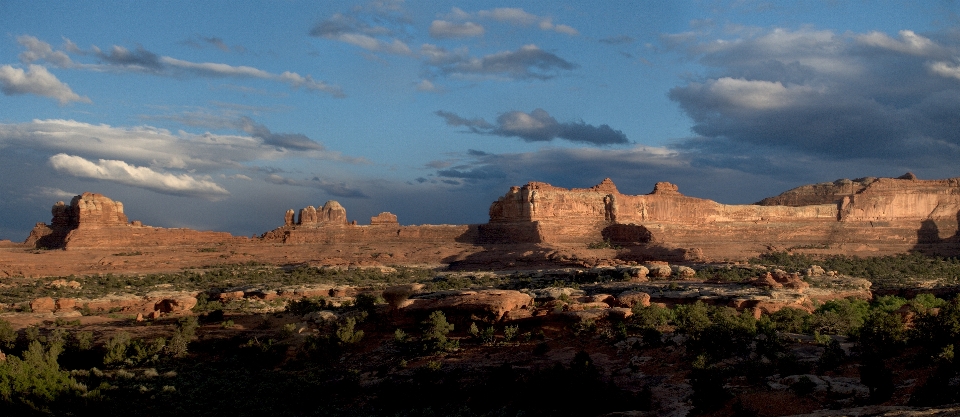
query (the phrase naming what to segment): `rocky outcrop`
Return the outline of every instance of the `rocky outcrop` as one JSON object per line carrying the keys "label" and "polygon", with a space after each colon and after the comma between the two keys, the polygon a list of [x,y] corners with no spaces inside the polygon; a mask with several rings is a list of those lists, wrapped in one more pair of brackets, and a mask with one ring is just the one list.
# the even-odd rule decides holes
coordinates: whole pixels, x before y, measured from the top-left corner
{"label": "rocky outcrop", "polygon": [[960,254],[960,178],[924,181],[909,175],[898,178],[862,178],[800,187],[753,205],[729,205],[682,195],[675,184],[659,182],[649,195],[622,195],[608,178],[596,187],[567,189],[540,182],[531,182],[521,187],[514,187],[490,206],[490,222],[479,228],[481,243],[534,243],[587,244],[604,241],[627,245],[636,259],[693,259],[679,253],[695,253],[698,259],[740,259],[772,250],[799,248],[852,252],[895,253],[920,249],[945,254]]}
{"label": "rocky outcrop", "polygon": [[111,199],[101,194],[86,192],[73,198],[68,206],[62,201],[56,203],[51,210],[53,217],[50,224],[37,223],[24,243],[31,246],[50,249],[57,248],[68,249],[72,248],[101,247],[126,248],[150,246],[166,246],[190,244],[205,244],[244,240],[223,232],[210,232],[187,229],[170,229],[145,226],[139,221],[128,222],[122,203]]}
{"label": "rocky outcrop", "polygon": [[303,226],[340,225],[347,225],[347,221],[346,210],[337,201],[331,200],[325,203],[322,207],[318,208],[310,206],[300,210],[296,224]]}
{"label": "rocky outcrop", "polygon": [[402,311],[413,313],[439,310],[449,315],[496,322],[501,320],[508,312],[531,307],[534,299],[527,294],[512,290],[479,290],[475,291],[465,291],[437,292],[417,298],[411,298],[409,303],[403,307]]}
{"label": "rocky outcrop", "polygon": [[391,226],[399,225],[398,221],[397,216],[391,213],[387,212],[383,212],[371,218],[371,226],[378,226],[382,225]]}

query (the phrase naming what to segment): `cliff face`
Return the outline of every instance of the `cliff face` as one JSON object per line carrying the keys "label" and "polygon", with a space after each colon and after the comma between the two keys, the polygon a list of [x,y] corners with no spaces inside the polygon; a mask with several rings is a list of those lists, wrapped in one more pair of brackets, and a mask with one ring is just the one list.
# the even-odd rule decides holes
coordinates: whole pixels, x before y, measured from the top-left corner
{"label": "cliff face", "polygon": [[490,224],[480,228],[481,242],[536,242],[555,243],[594,242],[604,239],[638,243],[655,242],[671,245],[705,247],[836,247],[853,245],[894,246],[906,251],[920,244],[943,244],[958,232],[957,221],[960,210],[960,179],[920,180],[909,174],[899,178],[866,178],[800,187],[754,205],[725,205],[709,200],[683,196],[674,184],[657,183],[652,193],[645,195],[627,195],[619,193],[612,181],[606,179],[597,186],[583,189],[566,189],[539,182],[513,188],[490,206]]}

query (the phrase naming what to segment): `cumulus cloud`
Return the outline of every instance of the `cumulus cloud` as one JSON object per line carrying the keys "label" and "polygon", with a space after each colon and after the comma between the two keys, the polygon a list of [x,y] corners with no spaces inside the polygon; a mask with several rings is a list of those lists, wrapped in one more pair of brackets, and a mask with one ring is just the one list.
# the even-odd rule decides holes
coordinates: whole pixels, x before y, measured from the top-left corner
{"label": "cumulus cloud", "polygon": [[269,141],[253,135],[194,134],[182,131],[176,133],[150,126],[118,127],[102,124],[96,125],[70,120],[35,120],[31,122],[16,124],[0,124],[0,148],[13,147],[32,150],[43,153],[64,153],[94,159],[118,160],[159,169],[185,169],[203,171],[245,168],[251,162],[282,159],[291,155],[290,151],[278,144],[285,143],[299,148],[295,156],[351,163],[364,162],[359,159],[345,156],[338,152],[323,149],[320,144],[311,145],[298,137],[276,136],[264,127],[254,124],[250,127],[254,133],[268,137]]}
{"label": "cumulus cloud", "polygon": [[465,78],[500,78],[526,80],[530,79],[545,80],[556,77],[563,71],[570,71],[580,67],[576,64],[569,62],[554,54],[543,50],[532,44],[523,46],[517,50],[500,52],[480,57],[468,57],[465,50],[451,51],[432,45],[426,44],[421,47],[421,54],[427,58],[427,64],[433,74]]}
{"label": "cumulus cloud", "polygon": [[458,23],[441,20],[434,20],[431,24],[429,30],[430,36],[440,39],[474,37],[483,35],[485,31],[484,26],[471,22]]}
{"label": "cumulus cloud", "polygon": [[30,64],[27,71],[7,65],[0,66],[0,91],[7,95],[33,94],[52,98],[58,101],[60,105],[65,105],[71,102],[78,102],[91,103],[91,99],[74,93],[67,84],[63,83],[52,74],[43,66]]}
{"label": "cumulus cloud", "polygon": [[870,160],[891,166],[918,165],[916,161],[960,157],[960,82],[960,68],[951,57],[960,56],[960,39],[945,33],[918,34],[904,29],[895,38],[881,32],[836,34],[830,31],[806,28],[798,30],[777,29],[744,31],[734,38],[719,38],[710,34],[692,34],[673,44],[708,68],[707,76],[670,89],[669,95],[694,122],[693,131],[698,137],[679,142],[677,148],[696,153],[698,160],[745,169],[741,162],[768,155],[778,154],[801,160]]}
{"label": "cumulus cloud", "polygon": [[96,64],[80,63],[72,60],[64,51],[54,51],[49,44],[31,36],[18,36],[18,42],[27,49],[19,57],[24,63],[47,62],[62,68],[96,71],[116,71],[145,73],[160,76],[196,76],[222,78],[250,78],[270,80],[286,84],[295,89],[302,88],[306,90],[326,93],[338,98],[346,97],[341,88],[315,79],[310,75],[303,75],[293,72],[272,73],[258,68],[209,62],[193,62],[156,54],[139,45],[133,50],[116,45],[105,51],[94,45],[89,51],[81,49],[67,39],[65,49],[72,54],[96,57],[100,62]]}
{"label": "cumulus cloud", "polygon": [[544,110],[539,108],[529,113],[514,111],[503,113],[496,119],[496,124],[492,124],[481,118],[465,119],[451,112],[439,111],[434,113],[443,118],[449,126],[467,127],[472,133],[486,134],[507,137],[517,137],[528,142],[547,142],[558,138],[577,143],[596,145],[602,145],[625,144],[629,142],[625,134],[605,124],[598,126],[590,125],[583,122],[575,122],[561,123],[551,116]]}
{"label": "cumulus cloud", "polygon": [[52,167],[59,172],[77,177],[84,178],[109,181],[171,195],[194,197],[199,197],[211,200],[222,199],[229,195],[228,191],[214,182],[207,179],[199,179],[187,174],[175,174],[160,172],[147,167],[135,166],[119,160],[110,160],[100,159],[96,163],[81,157],[60,153],[50,157],[49,162]]}

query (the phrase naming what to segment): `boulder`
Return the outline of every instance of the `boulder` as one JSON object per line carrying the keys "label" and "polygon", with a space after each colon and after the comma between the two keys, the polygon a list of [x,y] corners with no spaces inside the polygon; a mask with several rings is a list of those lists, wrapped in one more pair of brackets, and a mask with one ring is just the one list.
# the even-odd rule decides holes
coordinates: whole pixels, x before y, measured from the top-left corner
{"label": "boulder", "polygon": [[646,307],[650,306],[650,301],[651,297],[648,293],[637,291],[626,291],[617,296],[616,298],[619,304],[624,307],[631,308],[635,306],[641,306]]}
{"label": "boulder", "polygon": [[673,268],[675,273],[679,278],[684,279],[688,279],[692,278],[696,275],[696,271],[689,267],[680,265]]}
{"label": "boulder", "polygon": [[382,291],[382,296],[393,309],[401,308],[405,301],[407,301],[409,297],[423,289],[424,285],[419,283],[413,283],[411,284],[399,285],[388,287]]}
{"label": "boulder", "polygon": [[665,263],[648,263],[644,266],[648,269],[649,273],[648,276],[655,278],[665,278],[670,277],[673,273],[672,268],[668,264],[664,262]]}

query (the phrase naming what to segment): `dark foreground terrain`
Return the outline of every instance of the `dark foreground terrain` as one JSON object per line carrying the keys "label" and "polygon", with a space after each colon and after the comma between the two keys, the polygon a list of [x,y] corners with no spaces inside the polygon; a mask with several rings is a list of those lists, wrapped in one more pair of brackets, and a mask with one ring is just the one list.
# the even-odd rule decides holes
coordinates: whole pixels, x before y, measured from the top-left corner
{"label": "dark foreground terrain", "polygon": [[[167,274],[105,275],[0,279],[0,351],[0,401],[5,415],[301,415],[368,416],[799,415],[952,415],[960,411],[950,404],[960,402],[960,359],[953,353],[960,340],[960,299],[955,297],[960,264],[956,259],[908,255],[873,258],[818,258],[780,253],[735,265],[692,265],[667,276],[635,276],[636,267],[492,272],[440,272],[424,268],[319,268],[306,265],[280,267],[253,263],[213,266]],[[836,288],[837,297],[768,311],[716,296],[720,285],[735,291],[760,291],[774,298],[777,289],[756,284],[767,271],[797,272],[807,284],[806,293],[829,290],[812,273],[812,265],[839,277],[862,277],[872,282],[873,297],[841,297],[850,289]],[[145,315],[125,300],[159,289],[197,294],[188,310],[167,306]],[[43,307],[44,298],[81,300],[75,309]],[[92,308],[91,300],[114,299],[115,307]],[[508,304],[507,295],[531,300],[523,306]],[[647,298],[632,296],[645,288]],[[461,303],[444,302],[460,296]]]}

